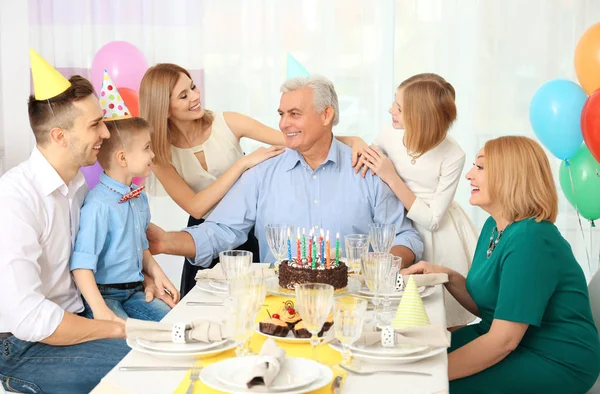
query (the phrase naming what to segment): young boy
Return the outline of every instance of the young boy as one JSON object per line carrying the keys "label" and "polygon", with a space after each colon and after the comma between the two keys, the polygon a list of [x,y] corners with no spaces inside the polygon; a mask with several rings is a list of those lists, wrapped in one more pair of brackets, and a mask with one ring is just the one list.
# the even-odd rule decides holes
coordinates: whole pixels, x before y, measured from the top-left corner
{"label": "young boy", "polygon": [[[152,161],[154,157],[150,144],[150,126],[144,119],[130,116],[114,86],[106,99],[102,94],[101,103],[106,112],[104,122],[110,133],[110,138],[103,142],[98,153],[98,161],[104,170],[99,183],[88,194],[81,210],[79,230],[70,263],[72,274],[83,296],[86,309],[85,314],[94,319],[120,321],[129,317],[146,320],[160,321],[171,309],[167,304],[157,298],[147,304],[142,284],[144,277],[142,271],[153,277],[159,289],[166,289],[177,303],[179,296],[178,292],[149,252],[146,230],[150,222],[150,211],[146,194],[131,181],[135,177],[146,177],[150,174]],[[113,101],[122,104],[110,106],[106,104]],[[110,78],[104,85],[111,86]],[[115,99],[107,101],[109,96]]]}

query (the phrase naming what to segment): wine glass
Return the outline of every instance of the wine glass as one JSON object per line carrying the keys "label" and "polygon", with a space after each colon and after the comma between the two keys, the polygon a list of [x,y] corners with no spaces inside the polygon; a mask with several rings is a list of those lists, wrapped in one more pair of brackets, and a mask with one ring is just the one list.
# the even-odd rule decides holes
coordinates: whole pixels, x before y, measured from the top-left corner
{"label": "wine glass", "polygon": [[227,250],[219,253],[219,259],[221,268],[227,282],[234,278],[246,275],[249,271],[253,260],[253,256],[252,252],[240,250]]}
{"label": "wine glass", "polygon": [[374,252],[378,252],[389,253],[393,244],[393,242],[396,236],[396,224],[371,223],[369,226],[369,236],[371,245]]}
{"label": "wine glass", "polygon": [[310,343],[312,347],[313,359],[316,359],[316,346],[319,342],[318,334],[322,328],[324,323],[331,311],[333,305],[334,287],[327,284],[309,283],[300,284],[295,287],[295,291],[298,310],[304,323],[311,334]]}
{"label": "wine glass", "polygon": [[245,346],[252,334],[255,322],[256,316],[264,301],[266,294],[266,285],[265,278],[257,275],[248,274],[234,278],[229,281],[229,296],[228,303],[229,309],[228,313],[232,320],[233,336],[237,346],[236,351],[236,356],[240,356],[253,355],[249,346]]}
{"label": "wine glass", "polygon": [[276,262],[270,264],[269,268],[278,268],[280,263],[284,258],[286,254],[288,246],[287,243],[288,239],[294,236],[294,226],[286,224],[267,224],[265,227],[266,238],[271,252],[276,259]]}
{"label": "wine glass", "polygon": [[353,272],[358,274],[360,271],[360,258],[364,253],[368,252],[369,242],[369,236],[366,234],[349,234],[344,237],[345,242],[346,254],[346,261],[347,265],[351,268]]}
{"label": "wine glass", "polygon": [[401,266],[402,257],[392,256],[392,265],[389,276],[385,277],[380,287],[381,295],[383,299],[382,302],[382,310],[380,316],[381,323],[385,326],[391,325],[395,311],[390,308],[391,304],[390,296],[395,292],[397,284],[397,280]]}
{"label": "wine glass", "polygon": [[361,256],[361,266],[363,275],[368,288],[373,294],[373,298],[372,302],[375,307],[375,314],[374,321],[376,325],[380,320],[380,296],[385,280],[389,280],[393,266],[392,261],[392,255],[388,253],[376,252],[367,252]]}
{"label": "wine glass", "polygon": [[367,301],[358,299],[353,297],[340,297],[335,300],[334,307],[334,323],[333,327],[335,336],[343,346],[342,358],[342,364],[347,365],[351,364],[352,354],[349,347],[361,337],[367,306]]}

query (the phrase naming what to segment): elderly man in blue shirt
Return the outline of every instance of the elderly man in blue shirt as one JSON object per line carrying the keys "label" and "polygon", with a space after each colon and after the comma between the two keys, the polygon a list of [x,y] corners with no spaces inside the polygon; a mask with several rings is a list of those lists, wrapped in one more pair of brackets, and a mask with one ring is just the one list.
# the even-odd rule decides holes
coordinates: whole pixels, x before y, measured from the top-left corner
{"label": "elderly man in blue shirt", "polygon": [[249,232],[253,227],[260,244],[261,262],[275,261],[266,241],[265,226],[270,223],[286,223],[309,229],[315,226],[343,235],[368,232],[370,223],[396,223],[396,234],[391,253],[401,257],[405,267],[421,259],[424,244],[405,213],[405,208],[385,183],[370,173],[364,178],[354,173],[351,148],[333,138],[333,126],[339,123],[338,99],[332,82],[323,77],[314,75],[287,80],[281,87],[282,94],[278,111],[280,116],[279,128],[284,132],[287,151],[248,170],[231,189],[202,225],[187,228],[181,232],[165,232],[154,224],[148,229],[151,252],[184,255],[193,260],[194,265],[207,268],[220,251],[236,248],[245,242]]}

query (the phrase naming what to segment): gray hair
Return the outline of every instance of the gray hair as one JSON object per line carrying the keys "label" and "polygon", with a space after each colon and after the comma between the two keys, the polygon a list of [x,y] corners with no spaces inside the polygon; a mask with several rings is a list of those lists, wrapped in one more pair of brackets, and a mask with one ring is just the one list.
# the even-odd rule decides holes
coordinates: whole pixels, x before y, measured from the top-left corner
{"label": "gray hair", "polygon": [[313,103],[316,111],[321,115],[327,106],[331,106],[335,112],[332,121],[332,125],[336,126],[339,122],[339,109],[338,98],[333,83],[325,77],[318,75],[312,75],[308,77],[297,77],[286,80],[281,86],[280,91],[283,93],[295,91],[305,88],[310,88],[313,92]]}

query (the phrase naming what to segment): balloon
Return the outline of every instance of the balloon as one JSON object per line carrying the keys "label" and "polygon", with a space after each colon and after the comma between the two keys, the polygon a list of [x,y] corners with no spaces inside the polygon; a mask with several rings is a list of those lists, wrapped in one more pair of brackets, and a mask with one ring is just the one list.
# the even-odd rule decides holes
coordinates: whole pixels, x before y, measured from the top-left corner
{"label": "balloon", "polygon": [[99,183],[99,179],[101,174],[102,174],[103,170],[98,162],[93,165],[81,168],[81,171],[83,174],[90,190]]}
{"label": "balloon", "polygon": [[600,89],[591,95],[587,100],[582,111],[581,122],[582,134],[586,145],[596,160],[596,161],[600,162]]}
{"label": "balloon", "polygon": [[547,82],[538,89],[531,100],[529,111],[530,121],[535,134],[545,147],[555,156],[562,160],[571,158],[578,150],[583,140],[580,123],[582,109],[585,103],[587,96],[581,87],[572,81],[561,79],[556,79]]}
{"label": "balloon", "polygon": [[132,179],[132,183],[133,183],[139,186],[139,185],[143,185],[144,183],[145,178],[143,177],[135,177]]}
{"label": "balloon", "polygon": [[[560,167],[559,174],[560,184],[565,195],[568,200],[579,212],[583,217],[589,220],[595,220],[600,218],[600,177],[598,174],[600,171],[600,165],[594,158],[586,146],[582,144],[578,151],[569,162],[569,168],[564,161]],[[571,179],[569,171],[570,166],[573,182],[573,187],[571,185]],[[573,195],[573,188],[575,193]]]}
{"label": "balloon", "polygon": [[114,41],[106,44],[96,53],[92,66],[92,83],[97,92],[100,92],[102,84],[104,70],[105,68],[117,87],[128,88],[138,92],[142,78],[148,67],[145,57],[134,45],[124,41]]}
{"label": "balloon", "polygon": [[586,92],[590,94],[600,88],[600,23],[596,23],[587,30],[580,39],[576,47],[574,60],[577,77],[581,85]]}
{"label": "balloon", "polygon": [[126,88],[116,87],[125,104],[129,110],[132,116],[139,117],[139,102],[138,93],[132,89]]}

